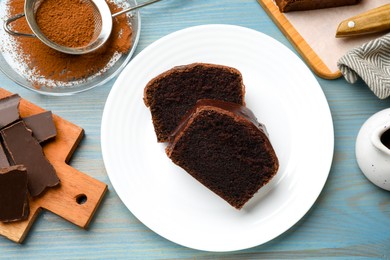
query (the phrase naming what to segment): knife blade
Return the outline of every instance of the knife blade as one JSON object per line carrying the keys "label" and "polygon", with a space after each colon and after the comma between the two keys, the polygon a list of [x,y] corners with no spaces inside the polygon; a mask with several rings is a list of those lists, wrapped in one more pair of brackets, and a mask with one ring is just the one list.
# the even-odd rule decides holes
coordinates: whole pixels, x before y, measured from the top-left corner
{"label": "knife blade", "polygon": [[362,35],[372,33],[385,31],[390,29],[390,3],[385,5],[381,6],[362,13],[345,20],[340,23],[336,31],[336,38],[354,36]]}

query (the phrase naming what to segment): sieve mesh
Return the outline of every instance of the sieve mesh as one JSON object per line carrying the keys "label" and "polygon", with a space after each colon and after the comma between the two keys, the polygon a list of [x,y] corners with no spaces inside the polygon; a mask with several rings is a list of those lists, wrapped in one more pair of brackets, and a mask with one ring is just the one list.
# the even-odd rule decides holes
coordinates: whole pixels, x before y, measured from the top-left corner
{"label": "sieve mesh", "polygon": [[[85,4],[92,8],[93,10],[93,14],[94,26],[93,30],[94,30],[93,36],[91,40],[91,42],[94,42],[99,36],[101,32],[102,28],[102,17],[99,10],[95,4],[92,1],[88,0],[82,0],[83,4]],[[111,20],[111,17],[110,18]]]}
{"label": "sieve mesh", "polygon": [[[46,0],[25,0],[25,13],[20,16],[17,16],[6,21],[7,32],[14,35],[20,35],[39,38],[44,44],[60,52],[71,54],[85,54],[93,51],[101,47],[108,39],[111,33],[112,27],[112,18],[129,12],[148,5],[149,5],[162,0],[150,0],[138,5],[121,10],[114,14],[112,14],[105,0],[78,0],[80,3],[88,5],[92,10],[93,21],[91,27],[92,36],[89,41],[85,46],[77,47],[72,47],[61,45],[49,39],[42,31],[39,27],[36,20],[36,15],[39,10],[39,8]],[[24,15],[34,35],[14,32],[7,27],[11,22],[22,17]],[[80,26],[79,24],[75,23],[74,26]]]}
{"label": "sieve mesh", "polygon": [[[102,30],[104,22],[99,7],[94,3],[100,1],[92,0],[80,0],[77,2],[85,8],[88,8],[89,13],[92,10],[93,17],[87,21],[92,21],[93,26],[88,26],[91,31],[92,36],[90,37],[90,41],[86,45],[80,46],[68,46],[59,43],[50,38],[50,35],[46,35],[42,29],[37,22],[37,14],[41,6],[46,0],[32,0],[25,3],[30,2],[30,8],[26,8],[26,17],[31,29],[34,33],[42,42],[51,47],[57,50],[65,53],[74,54],[82,54],[87,53],[96,49],[104,43],[108,37],[112,28],[112,19],[110,14],[107,20],[108,26],[105,30],[105,34],[102,36]],[[68,36],[64,30],[58,32],[58,36],[63,34]],[[78,26],[83,26],[79,24],[72,25],[76,27]],[[106,4],[102,6],[109,10]],[[50,15],[50,11],[48,11],[48,15]],[[77,14],[70,14],[73,15],[79,15]],[[76,35],[74,39],[77,39]]]}

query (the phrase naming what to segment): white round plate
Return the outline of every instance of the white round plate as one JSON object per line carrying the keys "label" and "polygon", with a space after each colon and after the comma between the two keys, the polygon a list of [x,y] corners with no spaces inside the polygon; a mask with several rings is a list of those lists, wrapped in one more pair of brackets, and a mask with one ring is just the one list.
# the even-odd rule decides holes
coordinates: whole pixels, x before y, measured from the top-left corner
{"label": "white round plate", "polygon": [[[231,251],[249,248],[266,242],[285,232],[305,215],[319,195],[326,181],[332,161],[334,140],[332,119],[326,99],[318,83],[308,68],[293,52],[277,41],[257,31],[232,25],[205,25],[188,28],[168,35],[148,46],[129,63],[115,83],[106,102],[102,119],[101,140],[103,157],[107,172],[114,188],[129,210],[148,227],[160,235],[178,244],[195,249],[211,251]],[[246,103],[260,121],[266,125],[272,142],[280,161],[280,169],[275,178],[258,192],[239,212],[199,183],[183,170],[170,161],[164,152],[165,144],[157,144],[149,110],[143,103],[143,90],[148,81],[157,75],[175,66],[194,62],[203,62],[221,64],[234,67],[241,71],[246,89]]]}

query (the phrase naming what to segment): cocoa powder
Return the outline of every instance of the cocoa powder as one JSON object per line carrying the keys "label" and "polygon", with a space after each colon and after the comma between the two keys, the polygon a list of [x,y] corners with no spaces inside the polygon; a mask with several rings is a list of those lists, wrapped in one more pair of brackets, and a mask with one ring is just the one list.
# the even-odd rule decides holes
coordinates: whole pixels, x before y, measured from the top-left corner
{"label": "cocoa powder", "polygon": [[[131,44],[132,29],[129,24],[127,16],[122,15],[113,19],[113,29],[110,37],[106,44],[95,52],[83,55],[70,55],[59,52],[47,46],[36,38],[18,37],[14,38],[18,55],[22,60],[34,74],[34,78],[29,80],[38,87],[38,79],[42,77],[59,83],[85,79],[104,70],[113,57],[117,53],[126,53],[130,50]],[[24,0],[9,0],[7,5],[8,9],[9,17],[24,12]],[[23,32],[31,32],[31,31],[25,19],[19,19],[12,24],[13,30]],[[114,3],[108,2],[111,12],[114,13],[122,9]],[[67,0],[62,0],[66,5]]]}
{"label": "cocoa powder", "polygon": [[83,0],[46,0],[41,3],[37,9],[36,16],[35,18],[38,26],[43,34],[52,41],[60,45],[70,47],[82,47],[87,45],[94,39],[95,21],[95,8],[90,4]]}

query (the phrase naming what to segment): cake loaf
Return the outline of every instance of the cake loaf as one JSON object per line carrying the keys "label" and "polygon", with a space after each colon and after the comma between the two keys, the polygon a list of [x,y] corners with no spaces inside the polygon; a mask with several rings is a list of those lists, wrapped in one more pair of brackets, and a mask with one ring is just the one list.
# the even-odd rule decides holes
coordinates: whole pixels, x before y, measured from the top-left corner
{"label": "cake loaf", "polygon": [[184,114],[192,108],[199,99],[217,99],[236,103],[242,105],[244,104],[245,87],[244,87],[241,73],[237,69],[220,65],[201,63],[195,63],[187,65],[175,67],[161,74],[149,81],[144,90],[144,102],[146,106],[150,108],[155,132],[156,132],[158,142],[164,142],[168,141],[169,135],[177,126]]}
{"label": "cake loaf", "polygon": [[356,4],[361,1],[359,0],[275,0],[275,1],[281,12],[299,11],[308,10],[327,8],[348,5],[352,5]]}
{"label": "cake loaf", "polygon": [[241,209],[246,202],[264,185],[268,183],[278,170],[279,164],[278,159],[270,142],[264,125],[260,124],[252,112],[247,108],[237,104],[216,100],[200,100],[190,112],[186,115],[173,133],[166,149],[166,153],[174,163],[181,167],[201,183],[237,209]]}

